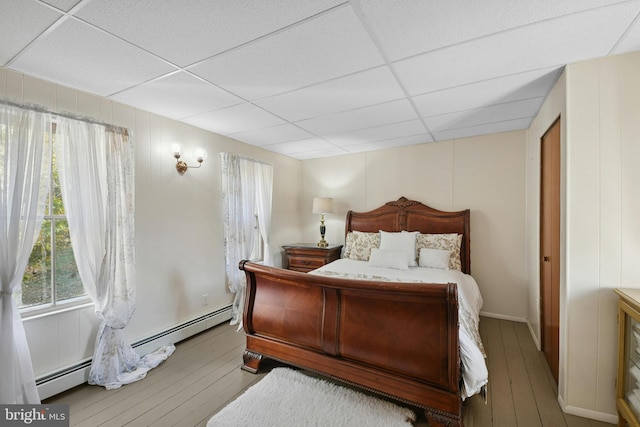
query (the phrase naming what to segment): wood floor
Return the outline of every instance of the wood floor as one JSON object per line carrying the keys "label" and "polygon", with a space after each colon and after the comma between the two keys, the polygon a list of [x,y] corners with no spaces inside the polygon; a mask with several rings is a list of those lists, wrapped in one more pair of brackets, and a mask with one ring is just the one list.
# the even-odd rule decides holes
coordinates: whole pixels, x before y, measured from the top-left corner
{"label": "wood floor", "polygon": [[[95,386],[82,385],[48,399],[44,403],[64,403],[70,405],[70,425],[91,427],[102,426],[178,426],[182,427],[205,426],[208,419],[250,386],[261,379],[265,374],[254,375],[240,370],[245,337],[233,327],[225,324],[211,329],[178,344],[176,351],[168,360],[148,373],[144,380],[111,391]],[[487,403],[478,395],[466,400],[464,406],[464,423],[466,427],[504,426],[607,427],[613,425],[565,414],[561,411],[556,398],[556,388],[549,369],[541,352],[537,351],[525,324],[487,318],[481,318],[481,335],[488,354],[489,380]],[[416,426],[427,426],[421,413]]]}

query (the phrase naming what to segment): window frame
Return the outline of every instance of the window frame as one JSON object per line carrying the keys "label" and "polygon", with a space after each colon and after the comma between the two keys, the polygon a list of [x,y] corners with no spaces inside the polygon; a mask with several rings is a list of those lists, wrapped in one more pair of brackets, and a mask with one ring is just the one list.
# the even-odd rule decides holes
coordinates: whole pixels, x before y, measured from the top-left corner
{"label": "window frame", "polygon": [[[57,258],[56,253],[56,242],[55,225],[57,221],[68,221],[66,213],[62,214],[58,214],[54,212],[55,181],[54,176],[54,167],[56,127],[56,123],[54,119],[47,131],[51,146],[49,168],[49,175],[47,203],[43,217],[43,223],[49,220],[49,225],[50,229],[49,234],[51,250],[49,267],[51,272],[49,285],[51,298],[50,301],[40,304],[22,306],[22,283],[19,291],[20,301],[16,301],[21,317],[26,318],[61,312],[66,311],[73,308],[86,306],[93,303],[85,289],[85,294],[74,297],[61,300],[57,300],[56,289],[57,289],[56,274],[55,275]],[[42,227],[38,236],[38,241],[43,231]]]}

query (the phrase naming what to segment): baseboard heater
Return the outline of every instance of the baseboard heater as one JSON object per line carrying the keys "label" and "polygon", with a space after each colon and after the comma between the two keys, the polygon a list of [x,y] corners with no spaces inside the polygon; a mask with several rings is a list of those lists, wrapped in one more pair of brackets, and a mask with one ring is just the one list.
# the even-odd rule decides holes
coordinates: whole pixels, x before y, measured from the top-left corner
{"label": "baseboard heater", "polygon": [[[132,346],[139,354],[144,355],[164,345],[174,344],[231,319],[232,315],[231,305],[201,316],[156,334],[133,343]],[[36,379],[36,384],[41,400],[55,395],[88,381],[89,373],[92,359],[88,358],[68,367],[42,376]]]}

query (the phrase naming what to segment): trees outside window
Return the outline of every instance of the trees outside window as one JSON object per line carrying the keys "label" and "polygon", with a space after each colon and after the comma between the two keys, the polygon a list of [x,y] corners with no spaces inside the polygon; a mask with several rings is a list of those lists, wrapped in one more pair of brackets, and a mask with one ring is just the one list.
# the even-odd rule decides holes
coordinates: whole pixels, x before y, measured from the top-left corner
{"label": "trees outside window", "polygon": [[20,308],[36,308],[53,307],[76,300],[87,296],[79,276],[71,244],[68,225],[62,198],[55,156],[55,132],[47,136],[52,138],[51,161],[51,169],[49,186],[44,218],[40,234],[34,246],[23,278],[21,292],[18,303]]}

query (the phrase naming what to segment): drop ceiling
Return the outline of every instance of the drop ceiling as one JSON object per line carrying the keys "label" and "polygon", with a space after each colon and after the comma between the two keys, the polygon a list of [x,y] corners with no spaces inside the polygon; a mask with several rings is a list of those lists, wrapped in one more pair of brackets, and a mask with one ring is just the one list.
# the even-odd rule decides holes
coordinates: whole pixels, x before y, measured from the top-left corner
{"label": "drop ceiling", "polygon": [[318,158],[527,128],[567,63],[640,50],[640,0],[349,0],[2,0],[0,7],[0,66],[104,97],[298,159]]}

